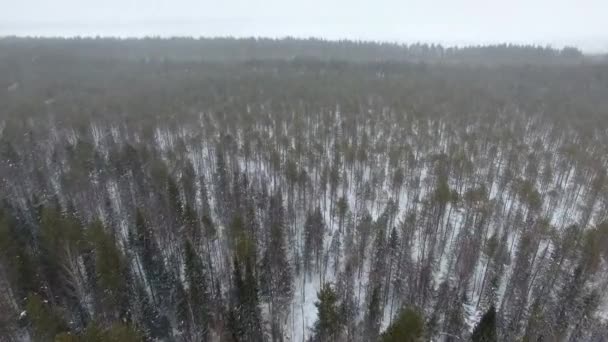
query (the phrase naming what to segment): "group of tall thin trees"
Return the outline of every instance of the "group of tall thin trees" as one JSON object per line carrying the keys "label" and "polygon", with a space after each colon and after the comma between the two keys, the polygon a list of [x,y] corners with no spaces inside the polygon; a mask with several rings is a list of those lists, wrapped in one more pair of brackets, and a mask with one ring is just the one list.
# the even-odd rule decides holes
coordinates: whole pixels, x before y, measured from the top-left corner
{"label": "group of tall thin trees", "polygon": [[[214,63],[185,60],[137,60],[80,54],[76,47],[51,41],[26,41],[0,59],[1,66],[12,71],[0,77],[10,87],[0,89],[0,341],[404,341],[439,340],[507,341],[600,340],[608,338],[608,177],[608,67],[603,64],[541,63],[537,65],[486,66],[469,64],[339,61],[307,59]],[[493,53],[522,52],[505,45],[488,51]]]}

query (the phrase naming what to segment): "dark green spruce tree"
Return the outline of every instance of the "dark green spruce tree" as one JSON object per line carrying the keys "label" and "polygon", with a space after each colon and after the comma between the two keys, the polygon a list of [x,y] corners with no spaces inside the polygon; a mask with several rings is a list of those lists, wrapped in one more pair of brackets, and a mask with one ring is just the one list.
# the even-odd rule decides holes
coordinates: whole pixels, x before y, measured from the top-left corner
{"label": "dark green spruce tree", "polygon": [[494,306],[491,306],[488,310],[482,317],[480,321],[473,331],[471,338],[473,342],[493,342],[497,341],[496,326],[496,311]]}
{"label": "dark green spruce tree", "polygon": [[325,283],[317,295],[318,299],[315,303],[318,314],[318,318],[313,329],[314,333],[311,340],[317,342],[326,342],[337,341],[341,335],[342,331],[342,321],[340,315],[340,311],[337,294],[330,284]]}
{"label": "dark green spruce tree", "polygon": [[422,341],[424,329],[424,318],[416,311],[407,307],[407,309],[402,310],[397,318],[387,329],[381,336],[381,342],[411,342]]}
{"label": "dark green spruce tree", "polygon": [[188,286],[189,301],[193,324],[193,334],[196,335],[196,340],[206,341],[209,337],[209,328],[211,318],[209,313],[210,301],[210,295],[208,289],[207,275],[205,273],[205,267],[200,257],[196,252],[190,242],[186,241],[184,250],[185,276]]}

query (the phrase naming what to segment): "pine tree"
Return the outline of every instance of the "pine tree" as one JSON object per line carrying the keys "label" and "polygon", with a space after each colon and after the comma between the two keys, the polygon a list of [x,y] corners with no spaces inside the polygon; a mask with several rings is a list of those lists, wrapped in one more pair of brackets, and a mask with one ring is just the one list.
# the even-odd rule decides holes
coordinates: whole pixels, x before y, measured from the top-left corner
{"label": "pine tree", "polygon": [[347,260],[343,272],[339,275],[338,279],[337,292],[340,298],[340,318],[342,323],[346,329],[347,338],[351,340],[354,338],[356,329],[359,311],[358,303],[355,297],[354,272],[355,272],[352,262]]}
{"label": "pine tree", "polygon": [[465,314],[463,309],[463,305],[466,301],[466,298],[461,298],[464,296],[459,296],[455,288],[451,293],[449,303],[446,308],[444,323],[444,331],[449,335],[446,335],[448,341],[455,341],[454,335],[458,337],[462,335]]}
{"label": "pine tree", "polygon": [[386,228],[389,218],[388,211],[389,207],[387,205],[387,208],[383,214],[379,217],[375,224],[376,234],[373,246],[374,255],[372,255],[371,262],[370,271],[368,275],[368,293],[371,293],[377,289],[380,300],[378,310],[382,311],[385,303],[384,292],[385,289],[384,280],[386,276],[387,260],[387,254],[388,252],[386,236]]}
{"label": "pine tree", "polygon": [[182,219],[184,211],[184,207],[180,196],[179,189],[177,184],[171,175],[167,175],[167,192],[169,208],[172,210],[172,213],[177,222]]}
{"label": "pine tree", "polygon": [[189,205],[185,205],[182,221],[183,223],[183,231],[185,236],[197,247],[201,245],[202,232],[195,210]]}
{"label": "pine tree", "polygon": [[22,304],[23,300],[30,293],[38,291],[41,287],[40,281],[36,269],[36,264],[27,243],[27,236],[26,232],[19,228],[19,224],[7,210],[0,207],[0,261],[5,268],[7,279],[17,300]]}
{"label": "pine tree", "polygon": [[183,335],[185,340],[190,340],[192,337],[190,333],[193,323],[192,312],[190,306],[190,302],[188,298],[188,295],[182,284],[180,280],[176,280],[175,289],[175,296],[174,300],[175,306],[175,318],[177,325],[178,335]]}
{"label": "pine tree", "polygon": [[325,283],[317,295],[318,299],[315,303],[318,313],[317,320],[314,326],[314,334],[311,340],[322,342],[337,341],[341,334],[342,325],[337,294],[329,283]]}
{"label": "pine tree", "polygon": [[396,266],[398,257],[399,237],[397,230],[394,226],[387,241],[388,252],[387,253],[388,255],[387,274],[385,278],[384,303],[385,307],[389,298],[390,288],[392,284],[394,276]]}
{"label": "pine tree", "polygon": [[30,322],[33,333],[33,335],[37,341],[46,341],[51,340],[58,334],[63,331],[67,330],[67,325],[57,313],[52,310],[47,301],[42,299],[39,295],[33,293],[28,296],[25,308]]}
{"label": "pine tree", "polygon": [[190,309],[192,313],[192,320],[197,330],[197,334],[201,340],[207,340],[209,332],[210,316],[209,312],[210,300],[208,289],[208,284],[205,272],[204,264],[194,249],[189,241],[186,241],[184,251],[185,277],[188,285],[188,289],[190,304]]}
{"label": "pine tree", "polygon": [[364,321],[364,334],[366,340],[371,341],[375,341],[378,336],[380,328],[380,322],[382,317],[381,302],[380,286],[378,285],[372,289],[368,298],[367,310],[365,314]]}
{"label": "pine tree", "polygon": [[123,323],[114,323],[105,329],[95,322],[91,322],[84,331],[79,334],[67,333],[63,333],[56,336],[54,340],[56,342],[144,342],[144,335],[134,327]]}
{"label": "pine tree", "polygon": [[313,260],[317,271],[319,271],[321,264],[320,258],[323,251],[323,240],[325,232],[325,226],[321,212],[318,206],[313,213],[307,216],[304,228],[304,245],[303,258],[305,271],[310,274],[312,267],[312,262]]}
{"label": "pine tree", "polygon": [[370,238],[371,232],[372,232],[373,220],[370,214],[366,211],[361,217],[356,228],[357,232],[357,251],[358,263],[359,277],[361,274],[361,270],[366,258],[366,252]]}
{"label": "pine tree", "polygon": [[196,205],[195,200],[195,190],[196,188],[195,183],[196,173],[193,166],[191,161],[188,158],[184,163],[180,180],[181,185],[184,190],[185,198],[185,207],[193,207]]}
{"label": "pine tree", "polygon": [[171,286],[169,276],[166,270],[162,256],[163,256],[154,236],[152,229],[147,225],[142,213],[139,209],[136,211],[135,230],[130,236],[131,243],[138,256],[145,275],[146,281],[149,285],[151,290],[153,299],[156,304],[159,304],[168,298]]}
{"label": "pine tree", "polygon": [[257,251],[256,248],[255,241],[251,239],[250,234],[246,231],[244,222],[240,215],[236,214],[233,219],[228,231],[230,240],[232,245],[232,249],[237,253],[237,257],[241,260],[255,260]]}
{"label": "pine tree", "polygon": [[105,337],[103,339],[104,342],[108,341],[117,342],[143,342],[144,340],[140,332],[131,326],[125,324],[119,323],[115,323],[104,333]]}
{"label": "pine tree", "polygon": [[270,198],[269,212],[270,230],[269,242],[262,259],[261,280],[263,297],[270,302],[273,336],[278,339],[282,333],[280,323],[287,307],[291,300],[293,295],[293,283],[292,268],[289,262],[286,244],[284,220],[284,213],[280,191],[278,191],[275,195]]}
{"label": "pine tree", "polygon": [[141,284],[132,286],[135,298],[136,298],[134,305],[138,307],[140,311],[139,316],[140,323],[139,325],[142,329],[147,337],[153,339],[163,339],[168,337],[170,325],[169,321],[165,315],[159,311],[159,308],[151,303],[147,292],[146,292]]}
{"label": "pine tree", "polygon": [[349,206],[347,198],[343,196],[341,197],[340,197],[336,205],[337,212],[339,221],[339,230],[341,233],[343,229],[343,225],[345,218],[345,217],[349,209]]}
{"label": "pine tree", "polygon": [[240,267],[236,257],[233,258],[233,284],[231,304],[229,311],[228,326],[235,341],[241,341],[246,339],[247,335],[243,323],[244,315],[243,300],[244,292],[243,294],[244,287]]}
{"label": "pine tree", "polygon": [[201,209],[200,214],[201,212],[201,217],[205,217],[205,216],[209,217],[211,215],[211,211],[209,201],[209,195],[207,187],[205,180],[203,176],[201,176],[200,179],[200,191]]}
{"label": "pine tree", "polygon": [[254,273],[254,268],[251,261],[246,261],[245,278],[243,284],[244,288],[242,292],[244,300],[243,301],[245,310],[245,322],[244,326],[250,341],[255,342],[262,341],[264,340],[262,324],[262,318],[259,306],[258,289],[257,280]]}
{"label": "pine tree", "polygon": [[410,308],[408,308],[401,311],[397,319],[388,327],[386,332],[382,334],[381,339],[382,342],[411,342],[422,341],[424,326],[424,321],[422,316],[416,311]]}
{"label": "pine tree", "polygon": [[250,257],[254,258],[248,262],[256,268],[258,261],[258,251],[261,249],[260,246],[263,243],[255,208],[253,201],[249,201],[251,202],[248,204],[245,216],[245,223],[246,235],[251,243]]}
{"label": "pine tree", "polygon": [[63,246],[63,231],[61,213],[57,203],[43,207],[41,211],[39,241],[39,249],[38,256],[40,259],[38,262],[46,284],[47,291],[51,291],[46,295],[54,305],[59,298],[59,293],[53,293],[63,291],[64,285],[61,273],[61,262],[59,253]]}
{"label": "pine tree", "polygon": [[491,306],[488,310],[482,317],[478,325],[474,329],[471,338],[473,342],[493,342],[497,341],[496,326],[496,314],[495,307]]}
{"label": "pine tree", "polygon": [[97,298],[101,305],[101,309],[107,319],[111,321],[118,319],[125,319],[128,315],[128,289],[127,285],[128,275],[127,265],[121,252],[116,245],[112,237],[104,231],[103,225],[99,221],[95,221],[89,229],[90,239],[94,247],[95,259],[95,267],[97,294]]}
{"label": "pine tree", "polygon": [[232,209],[229,190],[230,190],[229,178],[223,150],[219,146],[216,149],[216,170],[214,176],[214,187],[216,202],[215,209],[216,207],[217,214],[221,221],[226,225],[228,225],[232,213]]}

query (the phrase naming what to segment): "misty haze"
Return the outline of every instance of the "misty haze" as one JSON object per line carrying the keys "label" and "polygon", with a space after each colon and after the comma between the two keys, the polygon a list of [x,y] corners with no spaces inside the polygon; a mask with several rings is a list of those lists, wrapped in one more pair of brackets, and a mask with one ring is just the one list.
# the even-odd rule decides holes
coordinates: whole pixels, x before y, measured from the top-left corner
{"label": "misty haze", "polygon": [[517,1],[494,4],[480,1],[336,2],[227,1],[223,2],[110,0],[86,5],[77,0],[29,0],[3,4],[0,20],[0,341],[109,342],[154,341],[287,342],[608,341],[608,8],[602,1]]}

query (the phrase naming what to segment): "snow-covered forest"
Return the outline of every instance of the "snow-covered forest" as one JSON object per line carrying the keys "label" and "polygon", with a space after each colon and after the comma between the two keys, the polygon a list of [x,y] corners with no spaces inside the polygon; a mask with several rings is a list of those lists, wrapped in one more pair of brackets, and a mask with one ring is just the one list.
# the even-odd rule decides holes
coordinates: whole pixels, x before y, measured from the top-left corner
{"label": "snow-covered forest", "polygon": [[508,45],[451,49],[435,45],[403,45],[305,40],[197,40],[25,39],[0,39],[0,341],[606,341],[608,332],[608,64],[575,51]]}

